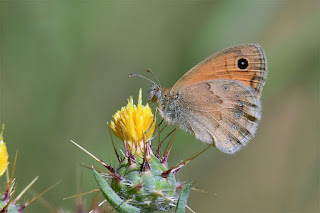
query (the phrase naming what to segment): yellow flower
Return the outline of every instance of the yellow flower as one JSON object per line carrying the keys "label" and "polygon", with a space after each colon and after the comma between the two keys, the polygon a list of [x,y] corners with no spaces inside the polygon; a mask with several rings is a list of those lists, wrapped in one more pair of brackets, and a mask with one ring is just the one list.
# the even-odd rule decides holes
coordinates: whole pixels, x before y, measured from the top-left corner
{"label": "yellow flower", "polygon": [[0,134],[0,176],[2,176],[7,169],[8,163],[9,165],[8,159],[9,155],[8,154],[6,145],[3,139],[3,134],[4,126],[3,124],[2,131]]}
{"label": "yellow flower", "polygon": [[128,147],[127,147],[133,154],[140,155],[143,151],[145,146],[144,145],[146,141],[150,140],[154,132],[155,126],[154,116],[151,109],[148,104],[142,106],[142,91],[140,88],[138,102],[137,107],[133,102],[132,96],[128,101],[127,106],[121,108],[121,110],[116,112],[113,116],[113,120],[109,125],[114,134],[123,141],[125,141]]}

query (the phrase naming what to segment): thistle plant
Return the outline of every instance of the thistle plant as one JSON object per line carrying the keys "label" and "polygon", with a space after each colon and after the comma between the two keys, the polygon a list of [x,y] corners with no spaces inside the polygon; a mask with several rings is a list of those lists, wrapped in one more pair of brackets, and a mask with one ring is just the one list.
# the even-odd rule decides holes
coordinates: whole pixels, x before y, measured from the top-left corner
{"label": "thistle plant", "polygon": [[172,167],[168,167],[168,159],[175,135],[172,138],[162,156],[160,154],[161,143],[158,144],[157,150],[153,150],[151,145],[156,125],[155,117],[151,109],[148,104],[142,105],[142,92],[140,88],[138,101],[138,105],[134,105],[132,97],[128,100],[128,104],[113,115],[113,120],[108,124],[113,134],[119,138],[122,142],[124,150],[120,157],[112,139],[115,153],[119,161],[119,165],[114,168],[99,159],[74,142],[73,143],[86,152],[103,165],[108,170],[105,172],[100,172],[93,168],[93,173],[101,191],[108,202],[115,210],[121,213],[167,211],[175,207],[175,212],[185,212],[188,196],[193,184],[192,182],[187,184],[179,182],[176,177],[177,172],[192,159],[202,153],[203,151],[177,165]]}
{"label": "thistle plant", "polygon": [[37,196],[34,197],[28,201],[22,204],[17,203],[20,199],[31,186],[35,183],[38,178],[38,177],[34,178],[27,187],[26,186],[24,190],[21,191],[19,195],[14,198],[14,195],[16,191],[15,189],[16,183],[14,178],[14,169],[16,164],[17,158],[17,153],[16,155],[11,176],[9,179],[9,175],[8,168],[9,163],[8,158],[9,160],[9,153],[8,155],[6,144],[5,144],[3,135],[4,131],[4,125],[2,125],[2,129],[0,135],[0,178],[6,171],[7,177],[6,186],[4,192],[0,192],[0,212],[21,213],[22,213],[27,206],[45,193],[50,190],[53,186],[49,188]]}

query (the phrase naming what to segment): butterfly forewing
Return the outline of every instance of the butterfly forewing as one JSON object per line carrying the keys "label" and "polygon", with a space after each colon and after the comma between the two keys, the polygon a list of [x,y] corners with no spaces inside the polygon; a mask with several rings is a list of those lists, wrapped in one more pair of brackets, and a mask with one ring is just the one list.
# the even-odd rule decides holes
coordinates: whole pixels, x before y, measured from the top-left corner
{"label": "butterfly forewing", "polygon": [[210,56],[187,72],[183,77],[179,79],[172,89],[173,91],[177,91],[182,87],[205,81],[217,79],[227,79],[236,80],[249,88],[252,88],[254,94],[256,98],[260,98],[263,86],[265,82],[267,75],[267,69],[266,60],[264,52],[259,44],[246,44],[226,49],[219,52]]}
{"label": "butterfly forewing", "polygon": [[265,54],[259,44],[245,44],[226,49],[212,55],[194,67],[181,78],[176,83],[170,90],[161,89],[161,97],[158,101],[161,114],[169,124],[179,124],[179,127],[191,133],[204,142],[214,145],[223,152],[232,154],[236,152],[246,145],[254,135],[261,117],[261,107],[260,100],[262,89],[267,76],[267,68]]}

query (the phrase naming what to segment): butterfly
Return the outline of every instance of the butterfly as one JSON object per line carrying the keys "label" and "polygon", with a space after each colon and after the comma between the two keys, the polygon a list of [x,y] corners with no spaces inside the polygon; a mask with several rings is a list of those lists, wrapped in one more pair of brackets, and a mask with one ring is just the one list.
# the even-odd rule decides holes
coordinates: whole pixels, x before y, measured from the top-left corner
{"label": "butterfly", "polygon": [[149,92],[151,100],[158,103],[158,107],[160,114],[168,124],[177,125],[182,129],[190,133],[205,143],[213,145],[224,153],[233,154],[248,144],[249,140],[255,135],[261,116],[261,93],[267,77],[267,65],[265,53],[259,44],[244,44],[223,50],[210,56],[195,66],[179,79],[172,88],[164,88],[154,82]]}

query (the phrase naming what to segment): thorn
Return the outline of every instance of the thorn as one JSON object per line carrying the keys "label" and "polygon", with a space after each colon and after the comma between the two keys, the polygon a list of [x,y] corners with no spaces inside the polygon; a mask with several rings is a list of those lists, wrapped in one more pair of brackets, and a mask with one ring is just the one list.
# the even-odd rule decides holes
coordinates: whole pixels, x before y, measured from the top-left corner
{"label": "thorn", "polygon": [[31,188],[31,187],[36,181],[39,177],[38,175],[37,177],[33,179],[27,187],[23,190],[22,191],[15,199],[12,203],[15,204],[24,194],[27,190]]}
{"label": "thorn", "polygon": [[19,207],[18,212],[18,213],[22,213],[26,206],[24,205],[23,205]]}
{"label": "thorn", "polygon": [[123,140],[125,151],[126,157],[128,157],[129,166],[130,165],[132,165],[136,163],[136,161],[130,150],[129,150],[127,145],[126,134],[125,134],[123,129],[121,129],[122,131],[123,136],[124,140]]}
{"label": "thorn", "polygon": [[160,159],[160,150],[161,146],[166,139],[177,129],[174,129],[164,137],[165,138],[161,140],[163,141],[159,142],[159,144],[158,148],[157,153],[159,156]]}
{"label": "thorn", "polygon": [[[97,168],[94,169],[102,173],[108,173],[109,171],[103,169]],[[84,165],[86,164],[81,163],[81,167],[82,166],[86,168],[91,170],[92,168],[92,166]]]}
{"label": "thorn", "polygon": [[127,146],[126,140],[125,142],[124,140],[124,145],[125,149],[126,157],[128,157],[129,166],[130,165],[132,165],[136,163],[136,159],[135,158],[130,151]]}
{"label": "thorn", "polygon": [[105,163],[101,160],[88,151],[78,144],[72,140],[70,140],[71,142],[87,154],[95,160],[101,164],[105,167],[111,172],[114,172],[114,169],[110,166]]}
{"label": "thorn", "polygon": [[[196,191],[202,193],[209,194],[209,192],[205,190],[199,188],[193,187],[192,186],[191,190]],[[216,193],[215,195],[217,195]]]}
{"label": "thorn", "polygon": [[132,165],[136,163],[136,161],[133,155],[130,153],[128,159],[129,165]]}
{"label": "thorn", "polygon": [[98,203],[97,207],[96,208],[89,211],[88,213],[94,213],[96,209],[100,207],[106,202],[108,201],[106,200],[101,201],[103,202]]}
{"label": "thorn", "polygon": [[173,145],[174,140],[178,129],[179,123],[175,129],[173,137],[171,141],[169,149],[166,149],[165,155],[164,156],[162,160],[161,161],[162,164],[166,164],[171,150]]}
{"label": "thorn", "polygon": [[[98,192],[94,193],[91,199],[90,207],[89,209],[93,210],[101,206],[106,200],[102,201],[99,205],[100,195],[99,197],[100,193],[96,193]],[[84,211],[80,212],[82,213],[82,212],[84,213]],[[101,190],[99,189],[98,189],[99,191]]]}
{"label": "thorn", "polygon": [[[6,205],[2,208],[0,212],[6,212],[7,209],[10,204],[11,203],[15,200],[11,199],[10,198],[9,196],[9,201],[8,199]],[[13,198],[16,192],[17,191],[13,190],[12,194],[9,195],[10,196],[11,195],[12,199]]]}
{"label": "thorn", "polygon": [[195,211],[194,211],[187,205],[185,206],[193,213],[195,213]]}
{"label": "thorn", "polygon": [[152,194],[159,195],[163,198],[166,200],[164,201],[169,201],[169,200],[161,191],[157,191]]}
{"label": "thorn", "polygon": [[124,140],[125,155],[128,159],[129,165],[132,165],[136,163],[136,161],[130,150],[128,148],[126,140]]}
{"label": "thorn", "polygon": [[63,198],[63,200],[71,199],[81,196],[89,194],[100,191],[100,189],[93,189],[93,190],[86,192],[78,194]]}
{"label": "thorn", "polygon": [[7,184],[7,189],[4,196],[4,200],[10,199],[10,195],[12,191],[13,182],[15,169],[17,161],[18,154],[18,150],[17,149],[14,162],[11,175],[10,179],[8,179]]}
{"label": "thorn", "polygon": [[178,170],[187,164],[192,160],[199,156],[201,154],[205,151],[209,149],[212,145],[209,145],[209,146],[200,152],[189,158],[180,163],[173,167],[162,173],[161,175],[163,178],[167,178],[168,176],[171,172],[175,174],[179,171]]}
{"label": "thorn", "polygon": [[83,151],[90,156],[95,160],[101,164],[106,168],[108,169],[107,174],[108,174],[114,178],[115,180],[120,181],[123,179],[119,174],[115,173],[115,172],[114,168],[113,168],[105,163],[101,160],[88,151],[78,144],[72,140],[70,140],[71,142]]}
{"label": "thorn", "polygon": [[[126,157],[124,152],[120,149],[121,154],[125,157]],[[123,159],[122,158],[122,160],[123,160]]]}
{"label": "thorn", "polygon": [[130,156],[129,155],[129,151],[127,145],[126,140],[124,140],[125,156],[126,157]]}
{"label": "thorn", "polygon": [[167,178],[171,172],[171,169],[168,170],[163,172],[161,175],[162,178]]}
{"label": "thorn", "polygon": [[144,184],[141,183],[137,184],[131,187],[131,189],[130,187],[128,191],[133,190],[133,189],[137,191],[141,191],[139,190],[142,189],[143,185]]}
{"label": "thorn", "polygon": [[145,145],[144,156],[143,161],[141,165],[141,172],[146,172],[150,171],[150,166],[148,162],[148,158],[150,158],[150,156],[149,151],[150,153],[149,143],[145,143]]}
{"label": "thorn", "polygon": [[6,171],[6,175],[7,187],[8,185],[10,180],[9,176],[10,172],[9,173],[9,168],[8,166]]}
{"label": "thorn", "polygon": [[28,205],[36,200],[42,196],[54,187],[62,182],[63,181],[60,181],[55,184],[51,186],[47,189],[38,195],[34,197],[29,201],[22,205],[25,207],[28,206]]}
{"label": "thorn", "polygon": [[150,141],[146,141],[145,135],[143,139],[144,141],[144,150],[145,148],[144,152],[144,156],[148,159],[150,159],[150,155],[153,155],[151,144],[151,143]]}
{"label": "thorn", "polygon": [[150,141],[148,144],[149,145],[148,148],[148,156],[146,157],[150,158],[150,155],[153,155],[152,146]]}
{"label": "thorn", "polygon": [[109,132],[113,147],[115,153],[119,162],[121,162],[121,160],[115,147],[115,146],[112,135],[110,127],[108,123],[107,122]]}
{"label": "thorn", "polygon": [[181,167],[180,168],[173,171],[172,172],[175,176],[177,173],[183,166]]}
{"label": "thorn", "polygon": [[10,179],[9,178],[9,173],[7,168],[7,188],[3,197],[3,201],[9,201],[10,199],[10,195],[13,189],[13,178],[16,165],[18,153],[18,151],[17,149],[14,162],[12,170],[12,173]]}
{"label": "thorn", "polygon": [[176,187],[176,191],[177,191],[184,188],[185,186],[182,184],[181,184]]}

